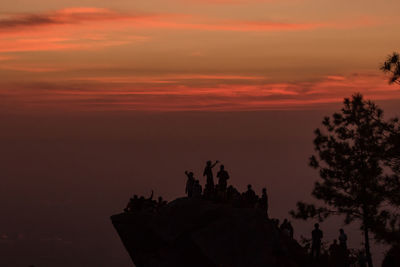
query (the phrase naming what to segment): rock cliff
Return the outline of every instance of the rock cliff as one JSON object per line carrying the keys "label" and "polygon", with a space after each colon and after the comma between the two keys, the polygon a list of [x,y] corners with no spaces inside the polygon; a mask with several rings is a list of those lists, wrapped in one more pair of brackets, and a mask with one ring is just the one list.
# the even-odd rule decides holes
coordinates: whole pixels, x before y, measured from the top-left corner
{"label": "rock cliff", "polygon": [[156,211],[147,208],[119,214],[111,217],[112,222],[134,263],[138,267],[178,267],[182,266],[205,267],[262,267],[299,267],[306,266],[307,257],[304,249],[294,240],[279,231],[275,224],[267,218],[264,211],[254,208],[237,207],[229,203],[216,203],[208,200],[181,198],[169,203]]}

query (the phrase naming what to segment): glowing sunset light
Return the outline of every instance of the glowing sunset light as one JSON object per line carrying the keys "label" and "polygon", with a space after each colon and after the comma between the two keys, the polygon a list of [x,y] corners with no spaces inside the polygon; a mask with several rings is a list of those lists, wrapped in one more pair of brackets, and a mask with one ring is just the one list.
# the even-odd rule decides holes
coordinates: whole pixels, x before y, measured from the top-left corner
{"label": "glowing sunset light", "polygon": [[[170,1],[175,10],[156,0],[160,5],[133,4],[80,6],[63,3],[49,7],[46,0],[41,0],[40,8],[20,10],[8,5],[7,12],[0,15],[0,72],[4,77],[1,82],[0,92],[13,100],[15,110],[33,100],[29,107],[54,107],[54,103],[70,103],[58,107],[76,109],[92,104],[90,99],[96,99],[103,104],[96,105],[99,110],[112,103],[113,109],[149,109],[159,110],[170,109],[183,110],[214,109],[205,99],[219,104],[217,110],[270,109],[276,107],[290,109],[294,106],[337,101],[341,97],[357,91],[383,99],[399,99],[397,89],[388,86],[384,78],[379,72],[378,65],[387,53],[395,49],[400,37],[390,34],[388,30],[397,28],[399,23],[395,16],[378,7],[365,5],[363,12],[339,12],[340,0],[335,8],[312,13],[298,1],[191,1],[185,6],[178,0]],[[238,14],[238,8],[244,10]]]}
{"label": "glowing sunset light", "polygon": [[[249,227],[268,230],[260,239],[244,231],[234,234],[233,251],[250,250],[270,263],[291,264],[291,254],[303,257],[304,264],[313,263],[291,238],[299,241],[311,238],[315,218],[306,221],[296,220],[289,214],[299,200],[313,201],[312,188],[324,173],[311,169],[309,160],[317,142],[326,145],[316,131],[324,118],[342,110],[344,98],[351,98],[359,93],[382,108],[385,120],[400,116],[400,76],[397,72],[400,49],[400,0],[118,0],[2,0],[0,10],[0,216],[0,266],[46,266],[67,267],[134,266],[124,246],[132,243],[144,260],[157,265],[162,258],[179,258],[183,251],[190,263],[178,266],[220,266],[219,256],[229,257],[229,266],[253,266],[260,262],[253,257],[248,265],[232,257],[228,247],[215,241],[214,234],[222,229],[211,217],[212,232],[201,226],[199,232],[186,231],[186,216],[179,216],[186,233],[176,235],[175,221],[164,220],[164,207],[174,212],[178,206],[194,214],[206,202],[222,211],[221,222],[226,223],[225,206],[230,210],[244,210],[223,232],[223,239],[244,221],[242,215],[252,217]],[[345,166],[344,171],[334,172],[337,177],[369,173],[349,159],[382,158],[386,164],[396,165],[397,137],[394,126],[379,123],[380,112],[372,119],[351,109],[350,121],[366,123],[360,130],[337,128],[338,140],[353,135],[363,135],[362,139],[327,147],[344,154],[358,145],[368,150],[340,156],[327,156],[339,169]],[[322,244],[332,248],[323,260],[349,256],[343,249],[343,244],[331,246],[342,226],[345,230],[351,255],[361,249],[362,235],[358,224],[345,225],[340,217],[320,223],[323,234]],[[143,210],[143,222],[162,213],[161,224],[151,222],[152,227],[166,223],[168,227],[151,230],[150,243],[124,239],[125,232],[134,233],[141,223],[128,230],[130,222],[136,221],[136,211],[121,231],[116,232],[112,225],[124,224],[123,220],[109,221],[112,214]],[[185,171],[192,172],[203,188],[206,201],[194,201],[196,207],[186,206],[185,192],[190,192]],[[217,175],[218,164],[214,169],[215,189],[203,174],[205,162],[218,160],[225,166],[230,178],[226,183],[238,189],[225,191],[226,175]],[[227,250],[220,255],[217,248],[198,254],[198,242],[206,244],[208,239]],[[386,249],[371,243],[375,266],[381,266]],[[275,219],[283,223],[285,218],[293,224],[294,236],[290,237],[289,224],[277,231]],[[257,195],[268,189],[252,211],[256,198],[247,190],[249,183]],[[373,175],[379,173],[382,161],[370,163]],[[370,134],[375,128],[388,133],[384,138]],[[267,253],[265,244],[276,244],[281,248]],[[384,184],[366,190],[380,189],[376,197],[381,198]],[[390,214],[378,207],[373,212],[382,211],[380,218]],[[199,255],[202,261],[193,260],[191,255]],[[356,192],[365,187],[356,182]],[[317,194],[333,195],[324,189]],[[342,119],[334,115],[334,124]],[[157,204],[147,198],[152,195]],[[392,174],[383,178],[391,181]],[[141,251],[136,244],[145,245]],[[164,228],[173,232],[164,234]]]}

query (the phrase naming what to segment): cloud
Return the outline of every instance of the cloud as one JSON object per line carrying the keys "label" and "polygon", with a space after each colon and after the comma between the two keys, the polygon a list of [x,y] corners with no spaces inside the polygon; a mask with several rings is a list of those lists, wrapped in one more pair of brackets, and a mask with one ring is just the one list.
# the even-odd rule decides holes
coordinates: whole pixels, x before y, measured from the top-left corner
{"label": "cloud", "polygon": [[267,78],[262,79],[258,77],[234,75],[214,75],[202,74],[168,75],[160,78],[138,77],[94,77],[78,80],[62,80],[58,79],[54,81],[24,83],[2,84],[0,94],[4,100],[4,106],[10,108],[10,111],[16,108],[37,110],[50,109],[72,111],[83,111],[87,110],[98,111],[114,110],[173,111],[203,110],[226,111],[253,110],[266,110],[283,109],[288,110],[310,108],[341,102],[343,98],[359,91],[372,100],[385,100],[400,99],[400,89],[389,85],[381,75],[372,75],[363,73],[347,75],[329,75],[318,80],[294,83],[280,82],[269,82]]}
{"label": "cloud", "polygon": [[[345,29],[369,26],[378,23],[368,18],[355,19],[351,21],[330,22],[326,21],[289,21],[223,19],[199,15],[160,13],[148,13],[128,11],[123,12],[104,8],[82,7],[73,7],[54,11],[30,14],[3,14],[0,18],[0,52],[52,51],[73,50],[84,50],[124,45],[140,41],[150,40],[153,36],[157,34],[157,30],[173,30],[243,32],[289,32],[308,31],[320,29]],[[197,56],[202,55],[194,53],[193,56]]]}
{"label": "cloud", "polygon": [[39,14],[9,14],[4,18],[0,20],[0,30],[10,30],[20,28],[29,28],[41,26],[57,25],[68,24],[76,24],[93,21],[98,21],[115,20],[127,18],[131,18],[136,17],[131,14],[130,16],[107,9],[99,8],[70,8],[66,9],[62,9],[54,12],[50,12]]}
{"label": "cloud", "polygon": [[41,15],[29,15],[25,16],[16,16],[8,19],[4,19],[0,20],[0,30],[3,29],[7,29],[19,27],[28,27],[45,25],[54,24],[58,23],[58,22],[49,17]]}
{"label": "cloud", "polygon": [[114,46],[119,46],[131,43],[135,40],[140,41],[146,40],[146,37],[137,36],[135,39],[132,35],[130,38],[126,38],[122,40],[103,40],[99,42],[94,42],[84,39],[74,38],[76,39],[68,38],[42,38],[30,39],[2,40],[0,43],[0,52],[6,53],[7,52],[18,52],[41,51],[51,51],[74,50],[90,50],[97,49]]}
{"label": "cloud", "polygon": [[74,25],[78,28],[93,23],[103,23],[97,26],[108,29],[108,25],[102,22],[111,21],[118,22],[118,24],[112,24],[113,27],[126,28],[140,28],[144,27],[149,28],[186,29],[216,31],[294,31],[315,29],[322,28],[333,28],[356,27],[374,24],[375,22],[367,18],[357,19],[353,21],[331,22],[322,21],[312,22],[291,22],[260,20],[242,20],[213,18],[205,16],[197,16],[186,14],[171,14],[167,13],[161,14],[136,13],[132,12],[119,12],[114,10],[99,8],[70,8],[41,14],[20,14],[8,15],[6,18],[0,19],[0,30],[5,31],[22,31],[27,28],[35,28],[53,26]]}

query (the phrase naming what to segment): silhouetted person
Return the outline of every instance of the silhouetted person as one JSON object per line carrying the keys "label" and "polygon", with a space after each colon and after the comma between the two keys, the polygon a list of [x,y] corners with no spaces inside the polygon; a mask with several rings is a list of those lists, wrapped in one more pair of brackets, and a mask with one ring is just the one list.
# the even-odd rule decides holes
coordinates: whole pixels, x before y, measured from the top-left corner
{"label": "silhouetted person", "polygon": [[158,198],[157,205],[157,209],[159,209],[163,207],[167,204],[167,201],[164,201],[162,197],[160,195]]}
{"label": "silhouetted person", "polygon": [[241,197],[241,195],[239,191],[234,187],[231,184],[227,189],[227,199],[233,201],[240,201]]}
{"label": "silhouetted person", "polygon": [[224,169],[224,165],[222,165],[220,166],[220,170],[217,174],[218,179],[219,177],[218,183],[219,189],[222,191],[226,191],[227,187],[227,180],[230,178],[228,172]]}
{"label": "silhouetted person", "polygon": [[347,235],[345,234],[343,229],[339,229],[339,245],[340,251],[339,249],[340,255],[339,256],[341,265],[346,267],[347,265],[348,267],[348,260],[349,254],[347,248]]}
{"label": "silhouetted person", "polygon": [[199,182],[199,180],[195,180],[195,182],[193,188],[193,197],[198,198],[200,198],[202,194],[202,187]]}
{"label": "silhouetted person", "polygon": [[319,260],[320,253],[322,240],[323,236],[323,232],[319,229],[319,225],[317,222],[314,226],[314,230],[312,232],[312,240],[311,257],[312,259]]}
{"label": "silhouetted person", "polygon": [[339,233],[340,233],[339,236],[339,241],[340,247],[341,247],[343,251],[347,251],[347,236],[342,228],[341,230],[340,228]]}
{"label": "silhouetted person", "polygon": [[252,185],[249,184],[247,187],[248,188],[246,192],[244,194],[244,198],[246,202],[248,205],[253,207],[257,200],[257,196],[252,188]]}
{"label": "silhouetted person", "polygon": [[358,255],[358,261],[359,267],[367,267],[367,259],[363,251],[360,251]]}
{"label": "silhouetted person", "polygon": [[278,229],[279,229],[279,222],[280,224],[279,219],[271,219],[272,222],[274,226]]}
{"label": "silhouetted person", "polygon": [[125,209],[123,210],[126,212],[130,212],[138,208],[138,203],[139,199],[137,195],[134,195],[132,199],[131,197]]}
{"label": "silhouetted person", "polygon": [[294,237],[294,229],[290,221],[288,221],[287,226],[289,232],[289,236],[292,240]]}
{"label": "silhouetted person", "polygon": [[268,197],[266,188],[263,188],[262,191],[262,195],[259,201],[259,204],[261,209],[265,210],[267,217],[268,219]]}
{"label": "silhouetted person", "polygon": [[288,238],[290,234],[289,232],[288,225],[288,220],[285,218],[283,222],[280,226],[279,228],[282,234],[286,235]]}
{"label": "silhouetted person", "polygon": [[194,177],[193,176],[193,172],[184,171],[187,176],[187,180],[186,185],[185,192],[190,199],[193,195],[193,189],[195,181]]}
{"label": "silhouetted person", "polygon": [[336,238],[330,246],[329,249],[330,262],[330,266],[334,267],[338,267],[339,265],[340,250],[340,246],[338,244]]}
{"label": "silhouetted person", "polygon": [[212,195],[214,191],[214,184],[212,168],[214,168],[217,163],[218,165],[219,161],[217,160],[213,165],[211,161],[207,161],[206,166],[202,175],[207,177],[206,181],[205,190],[205,194],[208,195]]}
{"label": "silhouetted person", "polygon": [[293,228],[290,222],[285,218],[283,222],[280,227],[280,229],[281,233],[288,237],[293,238]]}

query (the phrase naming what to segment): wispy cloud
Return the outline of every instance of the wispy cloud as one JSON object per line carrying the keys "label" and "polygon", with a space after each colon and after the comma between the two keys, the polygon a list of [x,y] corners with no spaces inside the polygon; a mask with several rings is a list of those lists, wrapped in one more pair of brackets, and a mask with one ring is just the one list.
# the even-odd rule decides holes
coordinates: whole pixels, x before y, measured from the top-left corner
{"label": "wispy cloud", "polygon": [[182,14],[158,13],[121,12],[115,10],[100,8],[88,8],[76,7],[56,11],[33,14],[3,14],[0,18],[0,52],[48,51],[71,50],[83,50],[123,45],[151,39],[157,29],[238,32],[279,32],[308,31],[320,29],[345,29],[369,26],[378,22],[365,18],[339,22],[321,21],[288,21],[223,19],[197,15]]}
{"label": "wispy cloud", "polygon": [[[310,108],[319,105],[340,102],[344,96],[348,96],[355,92],[360,92],[375,100],[400,99],[400,90],[388,85],[380,75],[355,74],[351,75],[333,75],[314,81],[294,83],[284,83],[268,82],[268,79],[261,79],[253,80],[254,77],[245,77],[233,75],[211,76],[200,74],[176,76],[168,81],[163,77],[159,79],[121,79],[121,77],[102,77],[86,79],[79,81],[65,81],[23,84],[4,85],[1,87],[9,90],[0,90],[0,94],[15,107],[25,107],[83,110],[141,110],[162,111],[211,110],[258,110]],[[208,77],[208,82],[191,84],[187,77],[201,80]],[[245,84],[241,79],[246,79]],[[231,81],[227,82],[228,77]]]}
{"label": "wispy cloud", "polygon": [[[83,27],[88,24],[97,24],[95,22],[116,21],[120,24],[112,24],[111,27],[132,28],[141,28],[145,27],[150,28],[187,29],[221,31],[294,31],[309,30],[321,28],[333,28],[358,27],[373,24],[374,22],[368,18],[356,19],[353,21],[331,22],[327,21],[311,21],[299,22],[264,20],[249,20],[223,19],[204,16],[185,14],[153,13],[155,14],[128,12],[120,12],[108,9],[90,8],[70,8],[47,13],[37,14],[10,14],[0,19],[0,31],[4,32],[9,31],[23,31],[27,28],[36,28],[54,26],[73,25],[77,28]],[[106,24],[101,24],[103,27],[108,28]]]}

